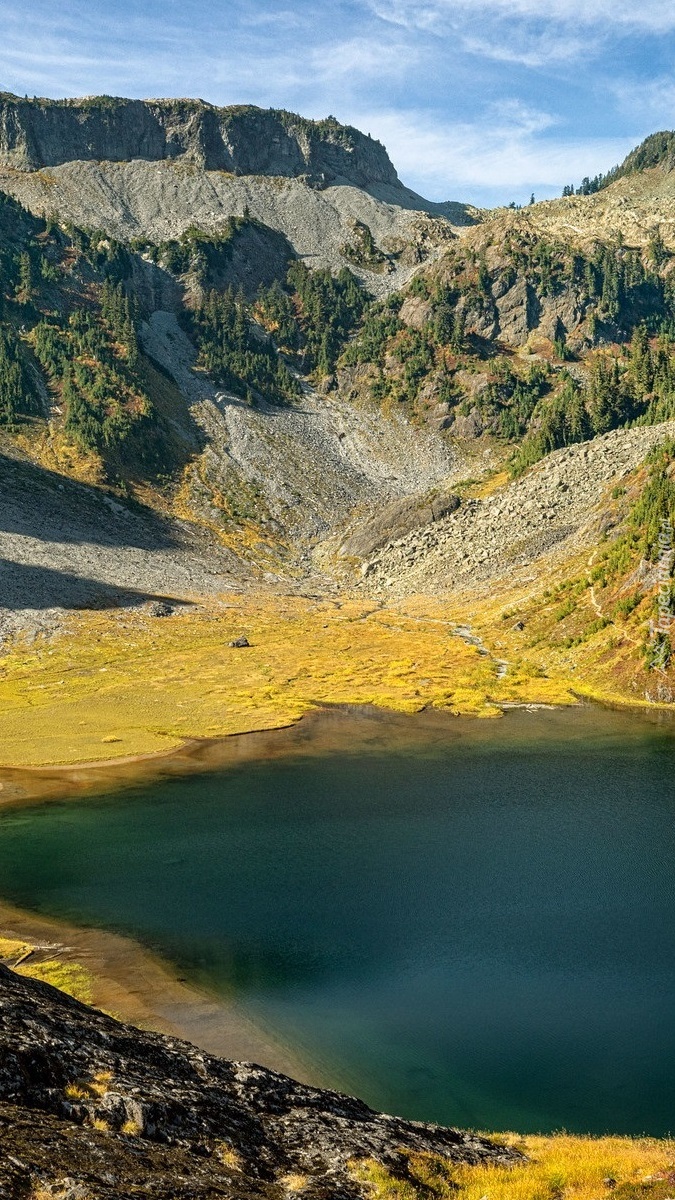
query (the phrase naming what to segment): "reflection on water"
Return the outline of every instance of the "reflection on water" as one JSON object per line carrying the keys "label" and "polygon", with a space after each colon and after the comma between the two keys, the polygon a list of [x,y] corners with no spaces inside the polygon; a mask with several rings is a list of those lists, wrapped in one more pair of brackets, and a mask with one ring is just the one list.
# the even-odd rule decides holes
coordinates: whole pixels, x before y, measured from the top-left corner
{"label": "reflection on water", "polygon": [[360,1093],[373,1104],[411,1116],[479,1127],[664,1133],[670,1129],[675,1068],[675,798],[672,779],[675,746],[671,723],[585,709],[511,714],[502,721],[478,721],[425,713],[415,718],[335,711],[282,731],[212,744],[152,767],[154,779],[122,774],[96,798],[4,809],[0,817],[0,892],[20,905],[133,933],[214,989],[235,991],[250,1012],[295,1041],[316,1063],[319,1078]]}

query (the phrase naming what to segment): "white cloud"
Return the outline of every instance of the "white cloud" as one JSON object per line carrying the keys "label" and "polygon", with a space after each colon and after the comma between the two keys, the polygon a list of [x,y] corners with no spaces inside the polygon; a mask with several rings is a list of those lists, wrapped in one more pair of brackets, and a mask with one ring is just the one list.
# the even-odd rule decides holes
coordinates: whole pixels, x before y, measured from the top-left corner
{"label": "white cloud", "polygon": [[607,169],[623,159],[634,143],[630,138],[565,139],[541,136],[554,123],[548,115],[508,104],[497,111],[486,112],[477,123],[447,123],[433,114],[418,111],[410,113],[382,112],[354,114],[354,123],[368,130],[385,144],[401,178],[429,198],[440,200],[487,196],[506,202],[531,189],[561,190],[563,185]]}
{"label": "white cloud", "polygon": [[[309,55],[309,66],[313,81],[329,82],[340,81],[351,87],[380,78],[390,77],[403,79],[419,59],[419,51],[411,45],[403,46],[398,39],[378,39],[362,37],[324,44],[315,48]],[[307,70],[305,66],[303,77],[307,78]]]}
{"label": "white cloud", "polygon": [[573,62],[597,52],[597,42],[593,39],[565,36],[556,31],[548,31],[542,34],[530,35],[522,35],[515,39],[469,35],[462,35],[461,42],[463,49],[471,54],[509,64],[521,64],[528,67],[537,68],[560,63]]}
{"label": "white cloud", "polygon": [[425,0],[421,5],[415,0],[371,0],[371,8],[383,19],[410,27],[431,28],[455,24],[462,17],[481,17],[489,13],[512,20],[517,19],[548,24],[561,24],[575,26],[603,25],[609,28],[619,26],[658,33],[662,33],[675,29],[675,6],[667,0],[643,0],[642,4],[631,0],[548,0],[544,3],[540,0]]}
{"label": "white cloud", "polygon": [[675,121],[675,82],[671,75],[638,82],[622,80],[611,81],[609,86],[619,108],[630,115],[635,123],[649,124],[650,131],[657,127],[671,129]]}
{"label": "white cloud", "polygon": [[250,8],[242,15],[241,22],[243,26],[258,27],[272,26],[296,29],[302,25],[302,21],[299,15],[291,9],[265,10],[254,11]]}
{"label": "white cloud", "polygon": [[675,31],[675,4],[667,0],[580,0],[510,0],[363,0],[372,12],[385,23],[406,29],[411,35],[434,36],[443,41],[452,37],[465,53],[508,64],[517,64],[536,69],[585,60],[600,55],[614,37],[662,35]]}
{"label": "white cloud", "polygon": [[142,96],[198,94],[219,103],[247,102],[301,109],[307,115],[325,115],[347,97],[369,91],[383,81],[405,84],[408,73],[420,60],[417,48],[404,45],[405,37],[398,30],[378,28],[378,36],[373,35],[372,18],[352,36],[343,37],[310,19],[309,27],[300,10],[267,11],[262,4],[247,6],[242,22],[229,25],[216,10],[206,29],[199,23],[189,32],[170,18],[160,22],[150,6],[144,15],[131,16],[123,24],[106,14],[87,22],[79,6],[64,0],[64,11],[59,17],[52,11],[28,27],[14,0],[7,0],[4,33],[0,43],[0,76],[3,86],[20,93],[38,91],[43,95],[61,96],[104,92]]}

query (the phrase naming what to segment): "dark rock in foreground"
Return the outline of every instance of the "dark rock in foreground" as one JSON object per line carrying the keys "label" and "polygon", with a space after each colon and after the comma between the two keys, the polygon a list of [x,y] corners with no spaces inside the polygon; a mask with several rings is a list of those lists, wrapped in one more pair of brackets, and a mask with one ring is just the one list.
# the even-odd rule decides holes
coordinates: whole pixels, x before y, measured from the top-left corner
{"label": "dark rock in foreground", "polygon": [[359,1100],[330,1091],[308,1087],[259,1066],[217,1059],[186,1043],[121,1024],[42,983],[27,980],[0,966],[0,1197],[28,1197],[37,1193],[69,1200],[94,1195],[100,1200],[130,1195],[163,1198],[264,1196],[278,1198],[285,1192],[284,1176],[304,1176],[303,1197],[348,1197],[362,1194],[347,1165],[357,1159],[374,1159],[405,1178],[408,1152],[430,1152],[455,1162],[518,1161],[519,1155],[477,1136],[377,1114]]}

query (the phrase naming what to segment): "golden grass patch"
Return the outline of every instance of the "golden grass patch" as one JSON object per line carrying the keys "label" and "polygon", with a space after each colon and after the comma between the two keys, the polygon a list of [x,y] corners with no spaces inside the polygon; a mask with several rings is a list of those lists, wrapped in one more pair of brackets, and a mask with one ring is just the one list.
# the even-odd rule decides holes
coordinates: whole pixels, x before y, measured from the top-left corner
{"label": "golden grass patch", "polygon": [[675,1143],[669,1140],[613,1137],[594,1138],[574,1136],[561,1133],[549,1137],[539,1136],[500,1135],[497,1141],[516,1146],[529,1160],[515,1166],[450,1164],[436,1156],[412,1155],[409,1159],[411,1181],[397,1179],[374,1162],[354,1163],[352,1169],[355,1177],[368,1186],[374,1200],[419,1200],[433,1196],[449,1200],[608,1200],[613,1197],[617,1200],[665,1200],[675,1194]]}
{"label": "golden grass patch", "polygon": [[0,937],[0,959],[10,965],[14,963],[25,955],[30,954],[34,947],[29,943],[20,940],[4,937]]}
{"label": "golden grass patch", "polygon": [[215,1146],[214,1151],[218,1159],[222,1165],[231,1170],[242,1171],[245,1164],[245,1162],[240,1153],[235,1150],[226,1142],[218,1142]]}
{"label": "golden grass patch", "polygon": [[296,1194],[302,1192],[307,1186],[310,1181],[308,1176],[300,1173],[295,1173],[291,1172],[277,1179],[277,1182],[283,1187],[285,1191],[291,1194]]}
{"label": "golden grass patch", "polygon": [[76,999],[85,1004],[91,1005],[93,1001],[93,989],[94,981],[92,975],[84,967],[77,963],[65,963],[55,959],[38,962],[27,962],[18,966],[16,971],[21,975],[47,983],[72,996]]}
{"label": "golden grass patch", "polygon": [[120,1132],[125,1135],[132,1137],[138,1137],[143,1131],[142,1125],[138,1122],[132,1119],[127,1119],[120,1128]]}
{"label": "golden grass patch", "polygon": [[[187,739],[209,737],[278,727],[292,722],[314,707],[328,704],[373,705],[411,714],[430,705],[458,714],[495,715],[501,702],[572,703],[570,688],[556,680],[532,676],[530,663],[498,680],[496,663],[452,634],[453,617],[439,601],[415,602],[387,610],[372,602],[263,595],[236,595],[204,607],[180,611],[170,618],[151,618],[146,611],[85,612],[73,617],[60,636],[15,645],[0,662],[0,720],[2,765],[20,766],[89,762],[169,750]],[[243,649],[230,648],[227,643],[245,633],[251,645]]]}

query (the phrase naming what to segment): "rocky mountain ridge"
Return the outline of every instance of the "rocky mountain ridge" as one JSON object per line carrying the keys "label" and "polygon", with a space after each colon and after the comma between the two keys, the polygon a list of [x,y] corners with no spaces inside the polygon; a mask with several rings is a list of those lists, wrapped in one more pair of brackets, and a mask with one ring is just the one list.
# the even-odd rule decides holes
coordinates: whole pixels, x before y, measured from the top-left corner
{"label": "rocky mountain ridge", "polygon": [[[98,546],[88,518],[64,512],[63,535],[39,541],[32,504],[3,534],[4,554],[15,577],[36,567],[57,607],[86,593],[111,597],[115,580],[144,596],[174,592],[177,600],[230,585],[357,587],[402,597],[421,587],[437,593],[481,577],[499,561],[500,521],[508,524],[504,559],[535,571],[545,552],[574,553],[594,537],[593,512],[605,491],[669,430],[675,411],[675,257],[669,231],[643,225],[639,243],[597,223],[598,211],[627,212],[626,197],[648,197],[657,208],[673,185],[667,161],[619,177],[598,193],[482,215],[481,223],[459,228],[405,191],[371,143],[331,120],[319,123],[255,109],[215,110],[202,102],[22,101],[5,98],[6,158],[28,147],[31,127],[66,130],[58,159],[83,147],[91,157],[33,170],[0,166],[4,331],[7,377],[15,392],[5,420],[12,463],[30,461],[115,491],[115,504],[139,499],[159,508],[176,535],[147,560],[128,544]],[[466,497],[461,482],[502,468],[509,475],[496,506]],[[234,172],[209,167],[215,135],[239,154]],[[571,468],[565,488],[558,488],[551,450]],[[209,538],[215,546],[213,570],[203,565]],[[27,123],[23,134],[11,125],[20,109]],[[344,162],[361,163],[350,184]],[[236,174],[256,167],[282,174]],[[82,548],[82,527],[96,550]],[[272,137],[258,159],[257,143]],[[20,618],[2,619],[9,632]]]}
{"label": "rocky mountain ridge", "polygon": [[[337,125],[254,109],[217,110],[198,101],[2,101],[0,202],[0,635],[12,674],[11,646],[25,649],[24,678],[68,624],[63,612],[101,608],[101,630],[127,656],[126,608],[164,619],[180,647],[182,673],[197,661],[180,624],[183,607],[211,604],[220,642],[225,593],[271,592],[275,623],[279,593],[335,605],[363,598],[359,624],[391,600],[407,705],[420,709],[430,699],[409,628],[394,612],[441,598],[430,621],[474,648],[492,707],[494,685],[516,676],[509,703],[520,703],[525,669],[547,684],[545,652],[573,655],[568,678],[583,680],[593,655],[619,696],[673,703],[673,668],[655,683],[645,651],[654,602],[659,521],[675,515],[675,188],[667,162],[624,175],[598,193],[488,215],[470,228],[466,211],[427,204],[401,186],[382,147]],[[308,1087],[250,1064],[223,1062],[182,1043],[130,1028],[0,968],[0,1198],[69,1200],[151,1194],[161,1200],[258,1197],[357,1200],[368,1193],[353,1165],[372,1159],[406,1189],[410,1156],[432,1154],[437,1162],[512,1164],[519,1156],[483,1138],[384,1117],[355,1099]],[[438,703],[454,703],[477,677],[449,666]],[[47,698],[61,724],[64,698],[80,668],[75,655]],[[235,671],[209,663],[210,679],[194,670],[196,687],[231,689]],[[327,614],[320,638],[355,676],[366,669],[345,648],[335,653]],[[502,608],[494,626],[471,631],[481,605]],[[236,657],[255,652],[239,635],[225,644]],[[109,670],[110,644],[102,644],[95,672]],[[293,625],[287,641],[294,659],[303,626]],[[125,743],[115,734],[103,736],[106,756]],[[314,658],[299,669],[312,683],[320,669]],[[147,691],[148,659],[141,660],[138,686]],[[662,445],[649,477],[642,463]],[[153,679],[154,701],[164,704],[161,681]],[[558,702],[554,686],[534,696]],[[542,633],[542,594],[550,612]]]}
{"label": "rocky mountain ridge", "polygon": [[342,125],[333,118],[315,122],[282,110],[267,110],[248,105],[219,108],[200,100],[138,100],[104,96],[72,100],[23,99],[6,93],[0,96],[0,164],[26,172],[74,161],[183,161],[207,171],[220,171],[236,175],[302,176],[316,187],[342,182],[365,188],[379,184],[400,186],[397,174],[382,144],[352,127]]}
{"label": "rocky mountain ridge", "polygon": [[[313,265],[337,270],[348,261],[376,293],[387,293],[408,279],[417,264],[435,254],[453,235],[453,228],[474,221],[476,212],[458,203],[439,204],[426,201],[401,183],[384,147],[378,141],[330,117],[316,122],[288,112],[241,105],[219,108],[200,100],[129,100],[105,96],[61,101],[22,98],[0,93],[0,186],[35,214],[58,217],[85,228],[95,228],[122,240],[145,239],[155,242],[178,238],[194,227],[217,235],[230,218],[250,217],[286,239],[288,251]],[[239,272],[245,285],[248,273],[261,278],[251,262]],[[377,252],[363,255],[363,231]]]}

